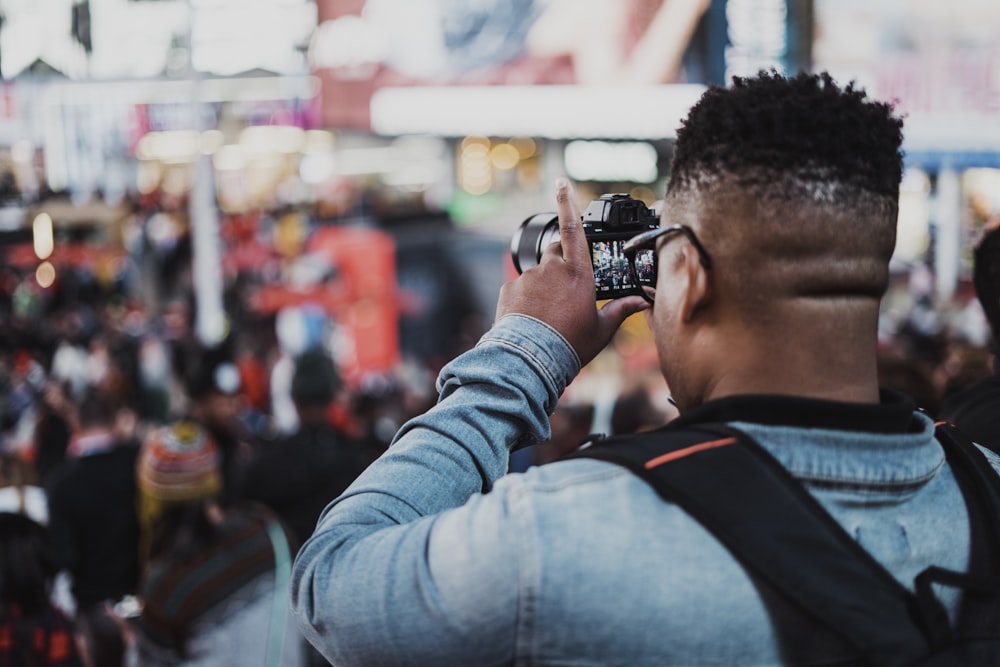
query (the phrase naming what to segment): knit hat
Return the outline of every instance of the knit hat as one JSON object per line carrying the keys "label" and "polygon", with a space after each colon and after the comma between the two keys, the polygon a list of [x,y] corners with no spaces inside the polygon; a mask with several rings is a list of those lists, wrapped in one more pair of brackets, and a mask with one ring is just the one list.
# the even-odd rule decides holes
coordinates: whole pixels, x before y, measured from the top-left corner
{"label": "knit hat", "polygon": [[142,494],[154,500],[166,503],[194,501],[213,497],[221,491],[220,454],[217,446],[203,427],[192,421],[183,420],[152,432],[144,441],[137,465],[137,483]]}

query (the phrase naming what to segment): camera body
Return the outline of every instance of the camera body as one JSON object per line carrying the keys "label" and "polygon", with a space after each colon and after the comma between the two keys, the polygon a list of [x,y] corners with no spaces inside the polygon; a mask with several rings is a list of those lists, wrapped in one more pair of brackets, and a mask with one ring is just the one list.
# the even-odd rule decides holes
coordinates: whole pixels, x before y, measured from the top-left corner
{"label": "camera body", "polygon": [[[642,202],[626,194],[605,194],[588,205],[582,217],[582,224],[590,252],[595,279],[595,295],[597,300],[612,299],[639,293],[640,287],[635,282],[622,249],[627,241],[638,234],[659,227],[659,216]],[[515,268],[520,273],[539,263],[544,248],[559,238],[558,216],[554,213],[542,213],[530,217],[523,222],[512,238],[511,253]]]}

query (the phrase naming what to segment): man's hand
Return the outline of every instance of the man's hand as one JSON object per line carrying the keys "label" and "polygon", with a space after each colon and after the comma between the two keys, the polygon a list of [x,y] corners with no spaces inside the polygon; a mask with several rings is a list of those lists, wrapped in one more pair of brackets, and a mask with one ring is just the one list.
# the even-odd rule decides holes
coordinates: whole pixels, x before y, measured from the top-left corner
{"label": "man's hand", "polygon": [[540,263],[524,272],[519,278],[502,286],[495,319],[512,314],[523,314],[544,321],[563,335],[576,351],[582,365],[586,365],[608,344],[617,329],[628,316],[648,308],[647,302],[637,295],[612,300],[599,310],[595,307],[595,290],[592,263],[574,194],[568,180],[563,177],[557,180],[557,197],[560,240],[544,250]]}

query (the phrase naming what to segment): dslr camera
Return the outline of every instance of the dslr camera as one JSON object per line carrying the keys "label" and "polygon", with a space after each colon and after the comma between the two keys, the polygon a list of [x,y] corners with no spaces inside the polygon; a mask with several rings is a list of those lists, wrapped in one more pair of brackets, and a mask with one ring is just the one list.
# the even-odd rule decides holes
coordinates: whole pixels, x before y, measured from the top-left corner
{"label": "dslr camera", "polygon": [[[642,263],[646,271],[639,267],[640,282],[636,283],[622,249],[626,241],[639,234],[659,227],[658,215],[641,201],[626,194],[605,194],[589,204],[582,217],[582,224],[590,251],[595,281],[595,293],[598,300],[611,299],[638,294],[642,283],[653,280],[650,272],[654,270],[652,256],[637,258],[637,265]],[[538,264],[545,247],[559,239],[558,215],[554,213],[540,213],[527,218],[513,235],[511,246],[511,255],[516,270],[520,273]]]}

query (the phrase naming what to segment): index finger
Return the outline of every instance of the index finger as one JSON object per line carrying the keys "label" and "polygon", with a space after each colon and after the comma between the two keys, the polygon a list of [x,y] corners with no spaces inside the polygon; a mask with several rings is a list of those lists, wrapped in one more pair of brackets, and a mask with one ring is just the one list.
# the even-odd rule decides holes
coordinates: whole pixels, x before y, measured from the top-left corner
{"label": "index finger", "polygon": [[563,259],[567,262],[573,264],[586,262],[589,266],[588,247],[581,221],[581,217],[572,187],[568,178],[560,177],[557,181],[557,206],[560,235]]}

